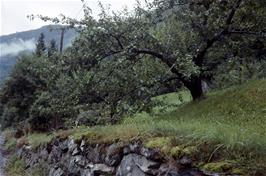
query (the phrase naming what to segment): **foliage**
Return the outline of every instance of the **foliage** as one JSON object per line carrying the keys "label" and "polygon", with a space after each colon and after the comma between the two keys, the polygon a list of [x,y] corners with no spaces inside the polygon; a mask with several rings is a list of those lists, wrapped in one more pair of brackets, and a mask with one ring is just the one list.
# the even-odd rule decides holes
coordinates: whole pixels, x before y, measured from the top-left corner
{"label": "foliage", "polygon": [[36,46],[36,51],[35,52],[38,57],[42,56],[44,53],[46,49],[45,40],[44,39],[45,37],[43,33],[41,33],[37,41]]}
{"label": "foliage", "polygon": [[25,169],[26,165],[25,161],[22,161],[24,160],[18,158],[16,154],[12,154],[9,159],[9,162],[7,166],[7,175],[10,176],[17,176],[26,175]]}
{"label": "foliage", "polygon": [[[266,123],[265,119],[266,93],[266,80],[260,81],[251,81],[247,84],[239,86],[232,87],[228,89],[212,92],[208,96],[208,98],[199,102],[187,102],[181,105],[175,110],[162,113],[155,116],[151,116],[146,113],[137,114],[133,117],[127,117],[118,124],[114,125],[87,127],[81,127],[63,131],[62,130],[50,135],[42,134],[35,134],[28,136],[31,145],[35,147],[44,143],[49,142],[54,136],[64,139],[69,136],[77,140],[83,139],[93,144],[116,142],[118,141],[126,143],[135,140],[142,140],[147,147],[155,148],[159,148],[171,156],[178,158],[188,154],[196,158],[198,162],[213,163],[208,165],[208,170],[217,169],[222,169],[213,164],[225,163],[222,161],[235,161],[232,166],[230,173],[239,173],[240,169],[249,168],[243,171],[252,175],[254,170],[265,169],[266,132],[264,127]],[[175,104],[180,102],[171,102]],[[206,165],[201,163],[201,166]]]}
{"label": "foliage", "polygon": [[52,57],[57,51],[58,53],[58,48],[55,40],[53,39],[52,39],[49,44],[48,48],[47,49],[47,55],[48,57]]}
{"label": "foliage", "polygon": [[[0,107],[1,121],[3,128],[20,124],[29,123],[33,130],[43,131],[75,126],[78,117],[85,116],[84,112],[99,112],[97,117],[87,117],[89,125],[106,124],[112,124],[120,121],[123,116],[142,111],[152,112],[152,106],[160,104],[160,99],[152,98],[166,93],[177,92],[185,87],[189,91],[193,100],[204,99],[203,81],[210,83],[215,88],[241,83],[248,79],[265,77],[265,33],[264,29],[265,23],[265,2],[258,0],[217,1],[219,0],[201,1],[195,0],[181,2],[155,0],[143,6],[138,2],[133,11],[124,10],[112,13],[100,3],[101,12],[97,20],[92,17],[90,9],[84,4],[84,18],[79,21],[62,16],[62,19],[39,16],[42,20],[49,20],[59,23],[64,23],[79,30],[79,34],[71,46],[61,54],[56,52],[56,44],[53,40],[47,48],[44,42],[44,35],[40,36],[36,46],[36,53],[31,56],[23,57],[16,65],[9,79],[2,88],[0,95],[1,103]],[[163,108],[158,108],[158,111],[163,111]]]}
{"label": "foliage", "polygon": [[46,69],[50,69],[48,63],[44,60],[29,56],[22,56],[22,59],[19,60],[11,74],[9,79],[5,84],[2,89],[1,94],[1,103],[4,105],[2,118],[1,119],[1,123],[3,127],[12,125],[16,123],[20,122],[28,118],[29,114],[29,110],[36,97],[37,92],[46,88]]}

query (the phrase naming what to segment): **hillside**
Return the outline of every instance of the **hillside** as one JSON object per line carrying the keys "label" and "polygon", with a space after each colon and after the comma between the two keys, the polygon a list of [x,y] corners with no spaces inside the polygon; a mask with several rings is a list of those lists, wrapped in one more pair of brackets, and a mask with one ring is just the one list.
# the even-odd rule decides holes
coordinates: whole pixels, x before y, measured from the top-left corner
{"label": "hillside", "polygon": [[[173,98],[179,96],[172,94],[157,97],[161,100],[164,100],[165,106],[156,107],[155,110],[166,108],[167,112],[162,113],[155,115],[151,115],[144,113],[140,113],[132,117],[127,118],[118,124],[109,126],[83,127],[65,131],[59,131],[52,134],[30,134],[26,139],[34,148],[49,142],[55,138],[64,138],[68,136],[78,141],[84,139],[91,144],[108,144],[118,141],[124,143],[137,140],[143,141],[145,146],[149,148],[158,148],[166,155],[176,158],[182,157],[185,154],[195,159],[195,165],[211,172],[223,172],[229,174],[252,175],[262,173],[266,170],[266,162],[265,158],[266,154],[266,108],[266,80],[252,81],[245,85],[232,87],[226,90],[211,92],[206,99],[200,102],[190,102],[190,97],[184,91],[182,94],[186,103],[182,103],[176,99],[173,102]],[[170,106],[178,106],[174,111],[173,108],[167,109]],[[12,144],[12,139],[8,144]]]}
{"label": "hillside", "polygon": [[[35,47],[35,43],[41,33],[45,34],[45,40],[47,44],[50,40],[55,39],[57,44],[57,46],[60,42],[61,31],[59,30],[60,26],[61,25],[47,25],[49,26],[44,26],[38,29],[21,32],[19,32],[12,34],[8,35],[0,36],[0,51],[1,49],[0,56],[0,84],[8,75],[8,74],[12,68],[12,67],[16,62],[18,54],[22,52],[31,52],[33,51]],[[64,46],[65,48],[71,45],[71,43],[74,39],[77,34],[75,30],[74,29],[70,29],[65,32],[64,39]]]}
{"label": "hillside", "polygon": [[[60,25],[48,25],[37,29],[25,31],[23,32],[19,32],[12,34],[0,36],[0,43],[10,43],[14,41],[16,41],[20,39],[24,41],[35,39],[35,40],[39,37],[40,33],[43,33],[45,35],[46,41],[50,41],[51,39],[55,39],[59,44],[61,34]],[[74,29],[70,29],[65,31],[65,44],[69,44],[73,39],[75,37],[76,33]]]}

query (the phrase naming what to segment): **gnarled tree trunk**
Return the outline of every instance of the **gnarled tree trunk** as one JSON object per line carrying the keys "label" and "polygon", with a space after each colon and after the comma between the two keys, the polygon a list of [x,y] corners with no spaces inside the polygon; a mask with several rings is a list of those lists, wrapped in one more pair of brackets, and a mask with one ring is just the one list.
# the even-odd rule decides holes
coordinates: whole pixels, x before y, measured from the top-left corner
{"label": "gnarled tree trunk", "polygon": [[202,78],[198,76],[196,77],[190,78],[192,79],[188,81],[184,81],[184,83],[185,87],[189,90],[193,99],[193,101],[198,100],[200,100],[204,98],[205,96],[202,84]]}

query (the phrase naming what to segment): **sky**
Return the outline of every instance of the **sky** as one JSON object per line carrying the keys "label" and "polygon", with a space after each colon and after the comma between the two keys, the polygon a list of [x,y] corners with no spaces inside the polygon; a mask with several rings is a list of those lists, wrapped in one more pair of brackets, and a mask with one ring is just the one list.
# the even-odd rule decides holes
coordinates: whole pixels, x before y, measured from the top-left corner
{"label": "sky", "polygon": [[[0,0],[1,11],[0,22],[0,35],[5,35],[18,32],[25,31],[38,28],[42,26],[50,24],[51,23],[46,23],[40,20],[36,19],[34,21],[30,21],[27,17],[27,15],[35,14],[34,15],[40,14],[46,16],[55,17],[61,14],[74,18],[81,18],[83,14],[82,11],[82,4],[80,0]],[[110,4],[112,9],[113,10],[117,10],[121,9],[126,6],[130,8],[135,5],[135,0],[100,0],[104,4]],[[95,17],[99,12],[98,4],[98,0],[85,0],[87,4],[92,10]]]}

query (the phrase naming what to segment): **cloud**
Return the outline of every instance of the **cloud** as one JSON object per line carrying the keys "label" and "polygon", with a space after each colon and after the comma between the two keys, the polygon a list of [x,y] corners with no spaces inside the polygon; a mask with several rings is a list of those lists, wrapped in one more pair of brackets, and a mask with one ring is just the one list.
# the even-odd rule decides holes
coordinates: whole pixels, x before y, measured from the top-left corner
{"label": "cloud", "polygon": [[20,52],[27,50],[29,50],[31,51],[35,49],[35,40],[33,39],[28,40],[24,41],[22,39],[13,40],[13,41],[9,43],[0,43],[0,56],[2,57],[8,55],[16,55]]}

